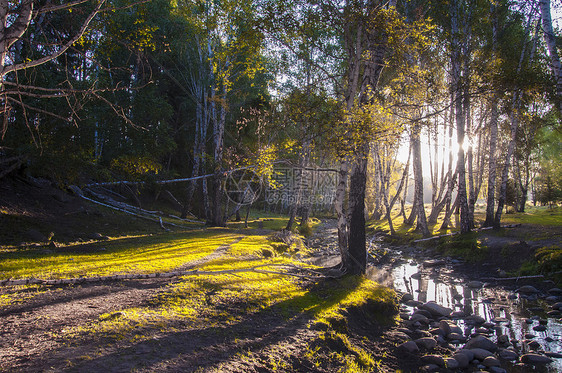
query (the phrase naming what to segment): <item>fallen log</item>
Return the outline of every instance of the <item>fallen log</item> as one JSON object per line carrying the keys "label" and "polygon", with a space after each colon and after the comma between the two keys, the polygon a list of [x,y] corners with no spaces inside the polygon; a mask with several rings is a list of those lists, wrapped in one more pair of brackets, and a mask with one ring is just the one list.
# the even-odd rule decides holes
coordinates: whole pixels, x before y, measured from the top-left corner
{"label": "fallen log", "polygon": [[527,279],[544,278],[544,275],[531,275],[529,276],[507,277],[503,278],[497,278],[493,277],[481,278],[481,280],[488,281],[517,281],[521,279]]}

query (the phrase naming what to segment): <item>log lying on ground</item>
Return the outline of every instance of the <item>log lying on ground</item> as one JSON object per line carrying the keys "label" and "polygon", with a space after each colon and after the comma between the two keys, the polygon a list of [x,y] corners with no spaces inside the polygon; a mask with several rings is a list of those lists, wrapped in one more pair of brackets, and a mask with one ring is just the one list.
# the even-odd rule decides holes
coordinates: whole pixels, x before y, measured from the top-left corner
{"label": "log lying on ground", "polygon": [[524,279],[529,279],[544,278],[544,275],[531,275],[529,276],[507,277],[503,278],[497,278],[493,277],[481,278],[481,280],[486,281],[516,281]]}
{"label": "log lying on ground", "polygon": [[[69,188],[73,193],[81,198],[96,204],[135,216],[141,218],[159,223],[163,228],[163,224],[178,227],[182,227],[182,226],[169,222],[163,221],[161,216],[158,215],[159,211],[149,211],[121,202],[116,201],[111,198],[95,192],[89,189],[85,189],[88,193],[95,197],[103,200],[105,202],[101,202],[92,198],[86,197],[81,189],[75,186],[70,186]],[[200,224],[204,224],[203,222],[189,219],[179,219],[182,221]]]}

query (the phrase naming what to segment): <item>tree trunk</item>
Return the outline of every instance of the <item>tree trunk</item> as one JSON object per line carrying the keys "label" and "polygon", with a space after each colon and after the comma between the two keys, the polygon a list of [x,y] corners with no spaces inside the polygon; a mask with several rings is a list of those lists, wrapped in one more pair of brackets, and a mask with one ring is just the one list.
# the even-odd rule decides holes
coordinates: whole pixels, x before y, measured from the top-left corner
{"label": "tree trunk", "polygon": [[[496,153],[498,129],[498,124],[499,114],[498,110],[499,92],[495,91],[490,104],[491,106],[490,126],[489,139],[490,137],[489,146],[488,177],[486,216],[483,226],[486,227],[491,227],[494,223],[494,212],[496,180]],[[494,58],[497,54],[498,36],[498,18],[496,12],[496,8],[494,3],[492,3],[492,15],[493,51]]]}
{"label": "tree trunk", "polygon": [[424,237],[431,236],[428,227],[424,205],[423,184],[423,178],[421,156],[420,133],[420,128],[417,124],[413,126],[411,135],[413,158],[414,184],[414,203],[416,211],[417,221],[416,231],[417,230],[421,231]]}
{"label": "tree trunk", "polygon": [[540,0],[540,5],[542,24],[544,32],[544,38],[547,45],[551,61],[551,67],[556,79],[556,93],[558,101],[558,108],[562,113],[562,67],[556,44],[556,37],[552,25],[550,0]]}
{"label": "tree trunk", "polygon": [[368,150],[363,148],[364,154],[358,155],[353,165],[350,180],[349,205],[350,213],[349,229],[348,256],[346,272],[352,274],[361,274],[365,273],[366,267],[366,244],[365,221],[365,193],[366,187],[367,159],[366,155]]}
{"label": "tree trunk", "polygon": [[461,66],[462,61],[461,56],[460,36],[459,25],[459,5],[457,0],[451,1],[451,15],[452,35],[451,45],[452,51],[451,55],[452,77],[452,85],[454,90],[455,116],[457,128],[457,141],[459,145],[457,160],[458,188],[458,195],[460,210],[460,229],[461,233],[465,233],[470,232],[467,197],[465,167],[465,153],[463,148],[463,144],[465,136],[465,114],[463,102],[463,90]]}
{"label": "tree trunk", "polygon": [[348,242],[349,229],[347,215],[345,214],[346,208],[345,203],[345,199],[349,174],[349,163],[346,159],[342,161],[338,175],[338,181],[335,196],[335,208],[338,220],[337,224],[338,230],[338,245],[342,259],[343,268],[346,268],[347,264],[347,257],[346,253]]}

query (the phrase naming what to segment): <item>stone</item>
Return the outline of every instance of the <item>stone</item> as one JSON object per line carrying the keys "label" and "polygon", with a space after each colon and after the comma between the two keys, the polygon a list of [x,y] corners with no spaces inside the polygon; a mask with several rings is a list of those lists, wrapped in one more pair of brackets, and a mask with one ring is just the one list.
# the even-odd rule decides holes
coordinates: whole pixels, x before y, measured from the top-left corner
{"label": "stone", "polygon": [[503,368],[495,366],[489,368],[490,373],[507,373],[507,371]]}
{"label": "stone", "polygon": [[416,310],[413,314],[420,314],[426,316],[427,318],[431,318],[433,317],[431,313],[427,311],[422,309],[420,309]]}
{"label": "stone", "polygon": [[486,357],[494,355],[493,354],[493,353],[485,349],[477,348],[470,348],[469,350],[474,353],[474,358],[479,360],[481,361],[485,359]]}
{"label": "stone", "polygon": [[518,293],[530,294],[534,294],[541,293],[536,288],[530,285],[526,285],[522,286],[518,289],[515,291]]}
{"label": "stone", "polygon": [[492,356],[487,356],[481,363],[487,367],[497,366],[501,366],[501,365],[500,361],[496,358]]}
{"label": "stone", "polygon": [[410,353],[415,353],[419,351],[419,348],[417,344],[413,341],[409,341],[401,344],[397,347],[399,349],[397,350],[404,351]]}
{"label": "stone", "polygon": [[442,356],[433,354],[434,355],[425,355],[421,357],[421,359],[422,363],[427,364],[433,364],[438,366],[439,367],[445,367],[445,361],[443,357]]}
{"label": "stone", "polygon": [[420,272],[419,272],[412,274],[410,277],[413,279],[421,279],[421,275],[422,276]]}
{"label": "stone", "polygon": [[445,260],[441,259],[430,259],[432,260],[427,260],[422,263],[424,267],[434,267],[444,265],[446,264]]}
{"label": "stone", "polygon": [[534,326],[533,329],[535,331],[539,331],[539,332],[543,331],[547,331],[545,330],[547,329],[545,325],[536,325],[538,326]]}
{"label": "stone", "polygon": [[459,367],[459,363],[456,359],[452,358],[445,358],[445,365],[447,369],[452,369],[450,370],[458,369]]}
{"label": "stone", "polygon": [[542,347],[539,342],[538,342],[534,340],[529,342],[528,341],[527,345],[530,349],[535,350],[537,350],[541,348]]}
{"label": "stone", "polygon": [[513,361],[518,359],[518,354],[515,352],[511,350],[507,349],[500,351],[499,356],[502,359],[510,361]]}
{"label": "stone", "polygon": [[482,324],[486,321],[485,320],[483,317],[476,315],[471,315],[466,318],[467,321],[472,322],[475,324]]}
{"label": "stone", "polygon": [[414,307],[418,307],[423,304],[422,302],[414,300],[410,300],[405,303],[407,306]]}
{"label": "stone", "polygon": [[456,360],[458,364],[458,368],[463,369],[468,367],[470,363],[470,359],[468,358],[467,354],[461,353],[455,353],[452,358]]}
{"label": "stone", "polygon": [[495,324],[491,322],[486,322],[482,324],[482,326],[489,329],[495,327]]}
{"label": "stone", "polygon": [[403,296],[402,294],[401,300],[400,298],[401,303],[405,303],[411,300],[413,300],[413,296],[411,294],[407,293],[406,292]]}
{"label": "stone", "polygon": [[561,311],[557,310],[552,310],[547,312],[547,315],[551,317],[559,317],[561,315]]}
{"label": "stone", "polygon": [[549,357],[533,353],[528,353],[526,354],[525,354],[520,357],[520,361],[523,363],[533,365],[542,365],[550,363],[554,361]]}
{"label": "stone", "polygon": [[472,288],[480,288],[484,286],[484,283],[480,281],[476,281],[477,280],[473,281],[469,281],[466,285],[467,287]]}
{"label": "stone", "polygon": [[426,324],[426,325],[429,324],[429,319],[425,316],[421,314],[413,314],[410,318],[409,322],[414,323],[416,322],[420,322]]}
{"label": "stone", "polygon": [[549,295],[550,294],[557,295],[561,296],[562,294],[562,289],[558,288],[552,288],[548,290]]}
{"label": "stone", "polygon": [[447,335],[451,333],[451,326],[449,322],[445,320],[441,320],[439,323],[439,330],[441,330],[444,335]]}
{"label": "stone", "polygon": [[458,351],[457,350],[456,354],[462,354],[466,355],[469,361],[470,361],[474,360],[475,356],[473,351],[465,349],[462,349]]}
{"label": "stone", "polygon": [[421,369],[421,372],[437,372],[441,369],[440,368],[438,365],[432,364],[426,364],[428,365],[424,365]]}
{"label": "stone", "polygon": [[554,304],[550,307],[554,310],[562,310],[562,302],[558,302]]}
{"label": "stone", "polygon": [[407,328],[397,328],[399,329],[395,329],[399,332],[401,332],[409,335],[411,332],[411,330]]}
{"label": "stone", "polygon": [[420,338],[415,340],[414,342],[416,343],[418,347],[428,350],[430,350],[436,347],[437,343],[437,342],[434,338],[428,337],[423,337],[425,338]]}
{"label": "stone", "polygon": [[479,334],[489,334],[491,333],[489,329],[484,327],[480,327],[476,329],[475,332]]}
{"label": "stone", "polygon": [[509,342],[509,337],[506,335],[499,335],[497,338],[497,342],[503,344],[505,344]]}
{"label": "stone", "polygon": [[530,324],[534,323],[532,322],[534,321],[528,318],[527,317],[524,321],[525,321],[525,323]]}
{"label": "stone", "polygon": [[535,335],[530,333],[526,333],[525,336],[526,339],[532,339],[536,337]]}
{"label": "stone", "polygon": [[484,349],[493,352],[497,350],[497,346],[496,345],[493,341],[488,338],[484,336],[477,336],[472,338],[466,343],[465,348],[470,349],[478,348],[479,349]]}
{"label": "stone", "polygon": [[466,341],[466,338],[462,335],[458,333],[451,333],[447,335],[447,339],[451,341],[455,341],[464,342]]}
{"label": "stone", "polygon": [[550,352],[546,352],[545,355],[550,358],[552,358],[561,359],[562,357],[562,353]]}
{"label": "stone", "polygon": [[428,302],[421,305],[420,308],[429,311],[432,315],[439,316],[448,316],[450,315],[452,311],[450,308],[444,307],[434,302]]}

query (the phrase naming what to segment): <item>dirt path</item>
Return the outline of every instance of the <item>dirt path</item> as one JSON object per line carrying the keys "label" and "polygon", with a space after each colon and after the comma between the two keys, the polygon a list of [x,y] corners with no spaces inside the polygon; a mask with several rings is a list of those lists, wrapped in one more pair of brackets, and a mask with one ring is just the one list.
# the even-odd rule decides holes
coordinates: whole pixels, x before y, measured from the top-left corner
{"label": "dirt path", "polygon": [[[67,341],[63,336],[65,331],[82,326],[97,319],[103,314],[115,312],[124,309],[145,306],[148,301],[178,280],[153,278],[153,279],[109,281],[102,283],[39,287],[35,290],[20,291],[20,287],[8,287],[0,288],[0,295],[9,296],[20,293],[28,293],[25,301],[16,298],[14,304],[0,308],[0,371],[40,371],[47,370],[46,361],[61,360],[57,355],[66,348]],[[189,270],[224,255],[230,246],[240,241],[242,236],[235,240],[219,247],[212,253],[205,257],[185,264],[178,270]]]}

